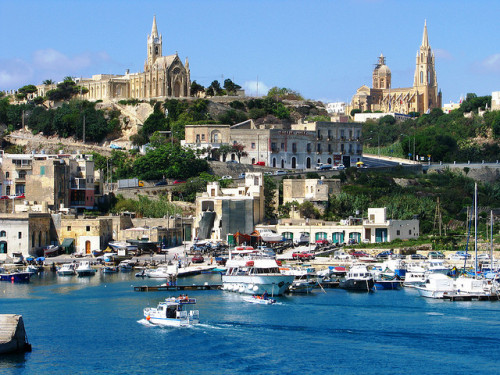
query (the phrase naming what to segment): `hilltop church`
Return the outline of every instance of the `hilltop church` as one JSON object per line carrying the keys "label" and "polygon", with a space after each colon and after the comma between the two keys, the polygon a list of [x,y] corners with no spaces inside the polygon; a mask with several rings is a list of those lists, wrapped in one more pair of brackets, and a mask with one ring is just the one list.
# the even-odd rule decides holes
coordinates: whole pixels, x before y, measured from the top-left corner
{"label": "hilltop church", "polygon": [[[154,16],[151,33],[147,38],[147,58],[144,64],[144,73],[131,73],[127,70],[125,75],[102,74],[94,75],[90,78],[76,79],[77,84],[88,89],[87,93],[81,97],[87,100],[120,99],[161,99],[169,97],[189,97],[191,85],[189,63],[187,57],[183,65],[177,53],[173,55],[163,56],[162,35],[157,32],[156,16]],[[38,96],[44,96],[47,90],[54,89],[56,85],[38,85]]]}
{"label": "hilltop church", "polygon": [[442,99],[442,95],[440,91],[438,93],[437,79],[435,67],[435,58],[428,41],[427,26],[425,21],[423,34],[422,43],[416,57],[416,64],[413,87],[405,88],[391,88],[391,72],[386,64],[385,57],[381,54],[373,72],[372,79],[372,89],[365,85],[361,86],[353,97],[349,111],[353,109],[359,109],[363,112],[370,111],[392,112],[406,114],[413,112],[427,113],[433,108],[441,108]]}

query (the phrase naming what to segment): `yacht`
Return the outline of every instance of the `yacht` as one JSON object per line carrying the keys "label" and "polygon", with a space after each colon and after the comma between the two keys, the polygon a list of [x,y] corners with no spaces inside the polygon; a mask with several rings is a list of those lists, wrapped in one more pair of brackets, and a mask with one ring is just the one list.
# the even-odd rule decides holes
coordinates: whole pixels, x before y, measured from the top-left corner
{"label": "yacht", "polygon": [[374,279],[372,273],[370,272],[365,264],[354,264],[348,271],[345,279],[340,282],[339,287],[343,289],[357,291],[371,291],[374,285]]}
{"label": "yacht", "polygon": [[289,289],[290,292],[295,293],[310,293],[318,285],[318,276],[314,268],[288,267],[281,267],[280,272],[285,275],[294,275],[294,280],[292,284]]}
{"label": "yacht", "polygon": [[75,265],[76,264],[70,263],[65,263],[67,264],[62,264],[62,266],[58,268],[57,273],[60,276],[71,276],[76,274]]}
{"label": "yacht", "polygon": [[282,242],[283,240],[282,235],[281,235],[274,231],[268,228],[265,228],[258,230],[260,236],[263,242]]}
{"label": "yacht", "polygon": [[454,280],[446,275],[439,273],[431,273],[427,275],[427,278],[423,285],[414,286],[422,297],[438,299],[439,298],[443,298],[445,294],[449,294],[454,292]]}
{"label": "yacht", "polygon": [[91,276],[95,275],[96,271],[96,270],[92,268],[89,261],[81,261],[78,265],[76,269],[78,276]]}
{"label": "yacht", "polygon": [[178,298],[174,297],[168,298],[164,301],[159,303],[156,308],[145,308],[143,312],[145,319],[151,324],[161,326],[183,327],[187,326],[191,326],[199,323],[199,310],[189,310],[187,306],[196,304],[196,299],[185,296],[179,296]]}
{"label": "yacht", "polygon": [[417,271],[413,271],[411,272],[407,272],[403,283],[403,286],[408,287],[414,287],[424,285],[427,278],[426,273]]}
{"label": "yacht", "polygon": [[145,276],[149,277],[150,278],[169,278],[173,276],[176,276],[178,272],[178,264],[176,263],[173,265],[166,266],[168,265],[159,266],[155,269],[151,269],[146,271]]}
{"label": "yacht", "polygon": [[231,252],[230,257],[226,263],[227,271],[222,277],[223,289],[225,290],[248,294],[263,294],[266,292],[271,295],[281,295],[292,285],[295,275],[284,275],[280,272],[279,267],[282,263],[274,259],[250,254],[244,255],[242,254],[234,256]]}
{"label": "yacht", "polygon": [[430,260],[424,264],[427,269],[427,273],[440,273],[446,275],[450,272],[450,268],[444,265],[444,264],[443,260]]}

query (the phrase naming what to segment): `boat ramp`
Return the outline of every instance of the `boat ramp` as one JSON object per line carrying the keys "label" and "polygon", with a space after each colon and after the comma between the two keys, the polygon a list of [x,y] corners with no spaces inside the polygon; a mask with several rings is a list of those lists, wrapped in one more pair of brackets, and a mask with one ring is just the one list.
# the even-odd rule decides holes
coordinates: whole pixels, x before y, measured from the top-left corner
{"label": "boat ramp", "polygon": [[31,351],[31,346],[28,341],[24,326],[23,320],[21,315],[13,314],[0,314],[0,354],[15,353]]}

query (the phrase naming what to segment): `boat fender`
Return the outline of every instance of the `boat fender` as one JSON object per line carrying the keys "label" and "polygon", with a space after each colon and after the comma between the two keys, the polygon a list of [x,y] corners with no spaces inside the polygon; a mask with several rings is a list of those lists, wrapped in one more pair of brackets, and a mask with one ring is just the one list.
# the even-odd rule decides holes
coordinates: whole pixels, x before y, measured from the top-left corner
{"label": "boat fender", "polygon": [[150,321],[151,317],[150,319],[150,315],[147,315],[146,320],[149,321]]}

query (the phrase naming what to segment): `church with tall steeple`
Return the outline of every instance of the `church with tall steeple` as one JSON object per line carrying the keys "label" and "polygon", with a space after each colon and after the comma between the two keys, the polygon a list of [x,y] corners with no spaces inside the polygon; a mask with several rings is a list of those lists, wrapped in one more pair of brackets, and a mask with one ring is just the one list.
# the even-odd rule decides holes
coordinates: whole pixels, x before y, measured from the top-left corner
{"label": "church with tall steeple", "polygon": [[[182,62],[177,53],[171,55],[163,56],[163,44],[162,35],[158,33],[156,18],[154,15],[151,33],[147,37],[147,53],[143,72],[130,73],[128,69],[124,75],[104,74],[94,75],[90,78],[76,79],[77,84],[88,89],[87,93],[82,95],[83,99],[91,100],[136,99],[141,100],[189,97],[191,85],[189,63],[187,58]],[[46,90],[47,86],[41,85],[38,90],[40,95],[46,95],[39,90]]]}
{"label": "church with tall steeple", "polygon": [[350,105],[349,110],[358,109],[362,111],[371,111],[392,112],[406,114],[413,112],[428,113],[433,108],[441,108],[442,102],[442,93],[438,91],[437,78],[435,67],[435,56],[430,47],[428,39],[427,25],[425,21],[421,47],[417,53],[413,87],[399,88],[391,88],[391,72],[386,63],[385,57],[381,54],[375,67],[372,76],[372,88],[365,85],[361,86],[353,97]]}

